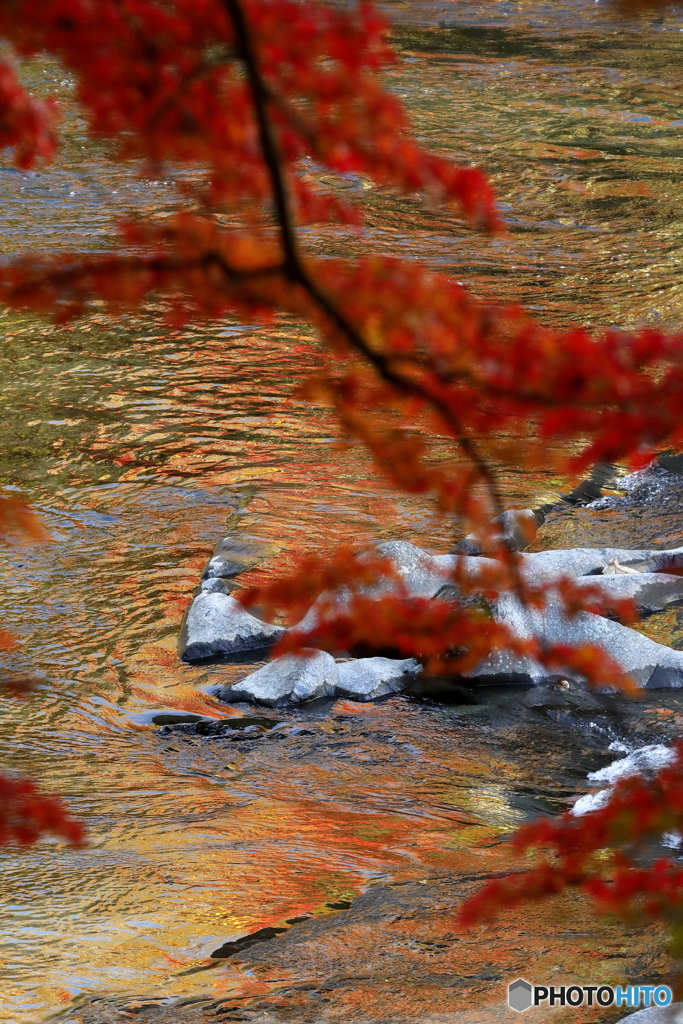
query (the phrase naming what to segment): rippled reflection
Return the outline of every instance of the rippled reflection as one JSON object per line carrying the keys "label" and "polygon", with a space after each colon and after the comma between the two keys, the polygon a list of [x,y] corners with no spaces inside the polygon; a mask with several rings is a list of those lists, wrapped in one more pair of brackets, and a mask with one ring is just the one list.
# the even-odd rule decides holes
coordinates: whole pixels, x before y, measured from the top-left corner
{"label": "rippled reflection", "polygon": [[[524,747],[478,727],[477,720],[397,700],[351,717],[343,702],[316,723],[309,737],[242,749],[170,735],[135,724],[138,713],[163,706],[228,716],[206,693],[211,682],[245,669],[180,666],[174,644],[182,613],[208,551],[227,528],[278,546],[280,553],[251,577],[285,568],[299,552],[372,536],[402,538],[443,551],[451,542],[451,526],[380,482],[359,447],[339,449],[329,415],[292,399],[293,387],[320,357],[306,327],[289,321],[269,330],[227,322],[170,330],[160,308],[114,318],[100,309],[69,329],[5,312],[0,363],[4,416],[0,428],[0,482],[25,488],[55,536],[49,548],[0,551],[4,618],[23,642],[11,666],[34,665],[42,674],[42,688],[26,703],[4,701],[0,744],[4,763],[44,780],[87,820],[92,846],[79,854],[47,845],[23,857],[2,852],[2,1019],[35,1021],[81,992],[223,992],[253,983],[234,968],[186,974],[229,937],[346,899],[379,878],[416,879],[430,871],[462,872],[507,862],[499,838],[531,812],[562,807],[592,765]],[[359,246],[429,260],[487,297],[529,304],[546,323],[680,324],[681,24],[672,17],[636,30],[608,19],[600,4],[389,2],[401,56],[388,81],[410,107],[418,135],[436,148],[489,169],[511,230],[508,240],[485,241],[448,214],[347,181],[366,211],[368,227],[352,242],[327,229],[307,240],[316,250],[342,252]],[[176,202],[172,179],[148,183],[86,140],[78,112],[68,106],[71,82],[46,61],[28,69],[34,87],[56,89],[66,103],[66,144],[59,164],[32,176],[0,172],[0,243],[4,257],[24,250],[110,249],[117,219],[131,209],[170,211]],[[617,515],[589,513],[550,524],[547,543],[590,542],[616,531],[620,543],[680,542],[683,532],[674,509],[635,525]],[[507,470],[501,478],[509,504],[527,504],[534,493],[558,490],[564,481]]]}

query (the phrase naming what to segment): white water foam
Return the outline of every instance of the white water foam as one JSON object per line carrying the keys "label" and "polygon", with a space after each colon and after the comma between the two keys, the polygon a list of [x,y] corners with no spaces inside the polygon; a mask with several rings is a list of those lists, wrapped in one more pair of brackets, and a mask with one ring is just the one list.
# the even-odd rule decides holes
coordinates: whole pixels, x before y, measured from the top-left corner
{"label": "white water foam", "polygon": [[[595,792],[586,794],[577,800],[570,812],[573,816],[581,816],[604,807],[610,799],[614,784],[620,779],[636,775],[650,775],[671,764],[675,759],[675,751],[662,744],[655,744],[629,750],[625,744],[615,740],[608,749],[626,752],[626,756],[618,759],[611,764],[595,772],[589,773],[588,778],[592,782],[607,783],[606,787]],[[674,849],[679,849],[682,841],[680,834],[674,832],[665,834],[662,838],[662,845]]]}

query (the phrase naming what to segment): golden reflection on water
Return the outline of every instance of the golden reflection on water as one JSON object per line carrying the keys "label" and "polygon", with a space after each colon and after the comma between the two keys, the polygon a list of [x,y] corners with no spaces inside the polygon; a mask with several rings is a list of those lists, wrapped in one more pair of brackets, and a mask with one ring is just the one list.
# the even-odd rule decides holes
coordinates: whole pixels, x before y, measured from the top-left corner
{"label": "golden reflection on water", "polygon": [[[338,448],[331,417],[291,398],[294,386],[320,357],[306,327],[287,322],[269,330],[226,322],[169,330],[161,309],[151,307],[134,316],[113,317],[100,308],[76,325],[58,328],[17,314],[3,314],[0,482],[25,488],[56,538],[51,548],[0,551],[4,621],[23,641],[9,667],[34,666],[44,683],[27,703],[4,701],[0,741],[4,765],[40,778],[87,821],[91,846],[78,853],[49,844],[24,855],[2,851],[1,1016],[18,1024],[38,1020],[80,993],[264,992],[273,980],[266,972],[252,978],[234,965],[188,974],[228,939],[349,897],[376,881],[496,870],[510,859],[501,837],[538,809],[560,809],[593,764],[580,758],[567,770],[561,758],[482,730],[476,721],[398,699],[370,709],[339,701],[306,738],[256,745],[252,752],[214,741],[161,735],[135,718],[145,711],[169,707],[223,718],[238,713],[210,696],[212,684],[244,674],[249,668],[182,666],[174,653],[180,619],[208,552],[228,528],[280,549],[251,579],[285,568],[303,551],[373,537],[406,539],[440,551],[449,547],[453,530],[414,499],[396,494],[379,480],[359,447]],[[493,176],[511,230],[508,240],[487,242],[441,211],[347,181],[367,213],[367,231],[351,242],[328,230],[309,239],[310,246],[335,253],[359,246],[427,259],[489,297],[531,305],[547,322],[680,323],[680,35],[673,17],[639,36],[577,2],[562,5],[392,4],[402,58],[388,79],[411,109],[418,134],[437,149],[484,164]],[[111,247],[116,219],[130,208],[167,212],[177,201],[171,180],[146,183],[83,138],[78,113],[68,106],[70,82],[45,61],[27,70],[35,87],[55,87],[66,103],[66,146],[57,165],[28,178],[7,170],[0,174],[0,244],[5,255],[33,249]],[[634,524],[604,513],[549,525],[545,543],[589,542],[616,530],[620,543],[635,543]],[[530,477],[511,467],[501,476],[511,506],[565,484],[548,473]],[[464,960],[503,957],[507,932],[493,931],[462,944]],[[534,911],[517,959],[553,926],[552,911]],[[681,532],[676,519],[638,523],[638,544]],[[588,953],[569,930],[567,961],[579,969]],[[468,32],[436,27],[461,16]],[[484,1015],[494,1012],[474,982]],[[436,438],[436,455],[452,454]]]}

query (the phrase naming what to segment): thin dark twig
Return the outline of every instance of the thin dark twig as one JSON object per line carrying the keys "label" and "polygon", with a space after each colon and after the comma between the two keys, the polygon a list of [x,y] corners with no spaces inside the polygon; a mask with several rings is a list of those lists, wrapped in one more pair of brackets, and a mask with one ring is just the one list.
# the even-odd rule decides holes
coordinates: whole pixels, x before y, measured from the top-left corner
{"label": "thin dark twig", "polygon": [[302,284],[303,270],[299,256],[295,229],[289,206],[286,183],[282,172],[278,147],[267,109],[268,93],[259,71],[257,58],[243,10],[238,0],[223,0],[235,30],[237,56],[243,61],[252,95],[262,153],[270,177],[277,222],[280,230],[282,248],[288,275]]}
{"label": "thin dark twig", "polygon": [[414,395],[431,404],[455,433],[457,443],[485,482],[497,511],[502,512],[504,508],[494,472],[465,430],[450,406],[443,398],[415,380],[405,377],[393,369],[389,359],[372,349],[360,333],[330,298],[309,275],[299,254],[294,219],[291,212],[286,183],[276,139],[268,112],[271,91],[262,78],[246,18],[239,0],[222,0],[231,17],[236,37],[236,52],[243,61],[251,90],[263,158],[270,177],[276,216],[288,275],[292,281],[300,285],[332,323],[346,338],[351,347],[375,368],[381,378],[404,394]]}

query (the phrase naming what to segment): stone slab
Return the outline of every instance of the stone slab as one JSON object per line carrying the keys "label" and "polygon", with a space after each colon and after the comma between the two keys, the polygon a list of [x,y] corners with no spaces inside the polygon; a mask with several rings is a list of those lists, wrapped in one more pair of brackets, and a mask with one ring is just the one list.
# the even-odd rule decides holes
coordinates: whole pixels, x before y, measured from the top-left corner
{"label": "stone slab", "polygon": [[421,666],[414,658],[400,660],[381,657],[374,657],[345,662],[338,665],[338,684],[336,690],[336,695],[360,701],[369,701],[401,691],[421,672]]}
{"label": "stone slab", "polygon": [[269,706],[281,706],[334,695],[338,681],[337,665],[330,654],[320,651],[309,651],[301,655],[285,655],[267,664],[231,687],[227,687],[220,691],[219,696],[222,700],[232,702],[246,701]]}
{"label": "stone slab", "polygon": [[265,623],[250,615],[237,600],[222,592],[202,591],[195,597],[186,613],[181,627],[178,648],[181,659],[189,662],[211,657],[234,654],[249,650],[271,647],[285,633],[283,628]]}

